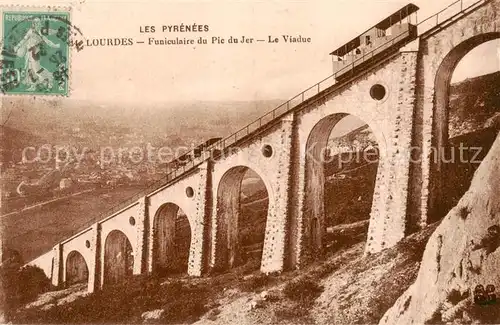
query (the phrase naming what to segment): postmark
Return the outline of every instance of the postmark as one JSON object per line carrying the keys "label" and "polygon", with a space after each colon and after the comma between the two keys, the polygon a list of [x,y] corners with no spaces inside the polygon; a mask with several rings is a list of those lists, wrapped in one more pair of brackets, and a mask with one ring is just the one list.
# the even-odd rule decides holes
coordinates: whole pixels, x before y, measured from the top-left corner
{"label": "postmark", "polygon": [[70,23],[70,9],[58,10],[50,9],[40,10],[6,10],[1,12],[2,22],[2,44],[1,79],[0,86],[3,94],[68,96],[70,88],[70,49],[73,45],[78,51],[83,47],[83,42],[74,36],[81,36],[81,32]]}

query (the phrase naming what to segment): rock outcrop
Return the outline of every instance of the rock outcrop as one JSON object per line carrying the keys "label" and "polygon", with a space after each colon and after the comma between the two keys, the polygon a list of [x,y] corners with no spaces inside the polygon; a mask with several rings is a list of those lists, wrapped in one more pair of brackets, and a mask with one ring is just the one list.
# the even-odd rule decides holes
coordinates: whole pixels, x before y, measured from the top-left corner
{"label": "rock outcrop", "polygon": [[[382,317],[380,324],[426,324],[447,323],[500,323],[500,301],[499,297],[500,280],[500,136],[498,136],[490,151],[477,170],[469,189],[456,206],[446,216],[428,241],[416,281]],[[484,288],[496,288],[497,303],[481,304],[474,301],[475,292],[480,284]]]}

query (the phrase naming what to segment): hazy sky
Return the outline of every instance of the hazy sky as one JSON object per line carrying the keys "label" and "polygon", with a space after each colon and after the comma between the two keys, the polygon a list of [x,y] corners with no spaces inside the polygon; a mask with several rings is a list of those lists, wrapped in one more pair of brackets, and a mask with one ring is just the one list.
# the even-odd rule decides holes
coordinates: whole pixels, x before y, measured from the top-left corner
{"label": "hazy sky", "polygon": [[[194,38],[205,35],[210,42],[206,45],[189,45],[185,46],[136,44],[132,46],[102,47],[88,47],[72,54],[71,77],[72,97],[76,99],[88,99],[105,102],[113,101],[141,103],[190,100],[240,100],[289,98],[331,74],[331,57],[327,54],[409,2],[394,0],[385,0],[247,1],[116,1],[79,0],[70,2],[64,1],[15,1],[24,4],[38,3],[63,4],[71,3],[74,7],[73,23],[81,29],[86,39],[124,37],[147,42],[149,36],[157,39],[181,37]],[[499,70],[500,55],[497,50],[499,43],[493,42],[486,46],[480,47],[458,67],[455,80],[488,72]],[[280,38],[280,43],[234,44],[214,45],[210,43],[211,36],[219,36],[224,38],[244,36],[267,40],[269,35]],[[162,33],[162,25],[182,24],[208,24],[211,31],[204,33]],[[419,20],[437,11],[453,1],[443,0],[414,0],[415,5],[420,5]],[[310,37],[311,43],[283,43],[282,35]],[[156,25],[156,33],[140,33],[140,27],[149,25]]]}

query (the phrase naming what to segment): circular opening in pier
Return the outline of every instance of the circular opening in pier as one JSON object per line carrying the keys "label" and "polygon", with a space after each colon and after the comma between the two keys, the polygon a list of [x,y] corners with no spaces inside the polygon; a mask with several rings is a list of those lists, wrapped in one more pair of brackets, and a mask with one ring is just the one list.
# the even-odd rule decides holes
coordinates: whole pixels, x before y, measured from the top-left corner
{"label": "circular opening in pier", "polygon": [[273,152],[273,149],[271,145],[264,145],[262,149],[262,152],[263,156],[268,158],[272,156]]}
{"label": "circular opening in pier", "polygon": [[187,197],[192,198],[194,195],[194,191],[192,187],[187,187],[186,189],[186,193]]}
{"label": "circular opening in pier", "polygon": [[86,240],[85,245],[87,248],[90,248],[90,241],[88,240]]}
{"label": "circular opening in pier", "polygon": [[372,86],[370,90],[370,96],[374,99],[379,101],[383,99],[386,95],[386,89],[383,85],[379,84],[376,84]]}
{"label": "circular opening in pier", "polygon": [[136,222],[134,217],[130,217],[129,219],[129,223],[133,226],[134,226]]}

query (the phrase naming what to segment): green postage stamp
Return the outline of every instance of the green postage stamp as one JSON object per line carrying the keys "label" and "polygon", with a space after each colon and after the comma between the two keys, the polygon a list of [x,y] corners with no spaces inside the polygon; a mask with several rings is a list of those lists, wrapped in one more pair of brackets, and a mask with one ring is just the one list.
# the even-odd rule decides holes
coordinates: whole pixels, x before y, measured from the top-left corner
{"label": "green postage stamp", "polygon": [[5,94],[52,95],[67,96],[69,88],[69,67],[71,26],[69,22],[70,16],[69,11],[14,11],[2,11],[2,53],[1,90]]}

